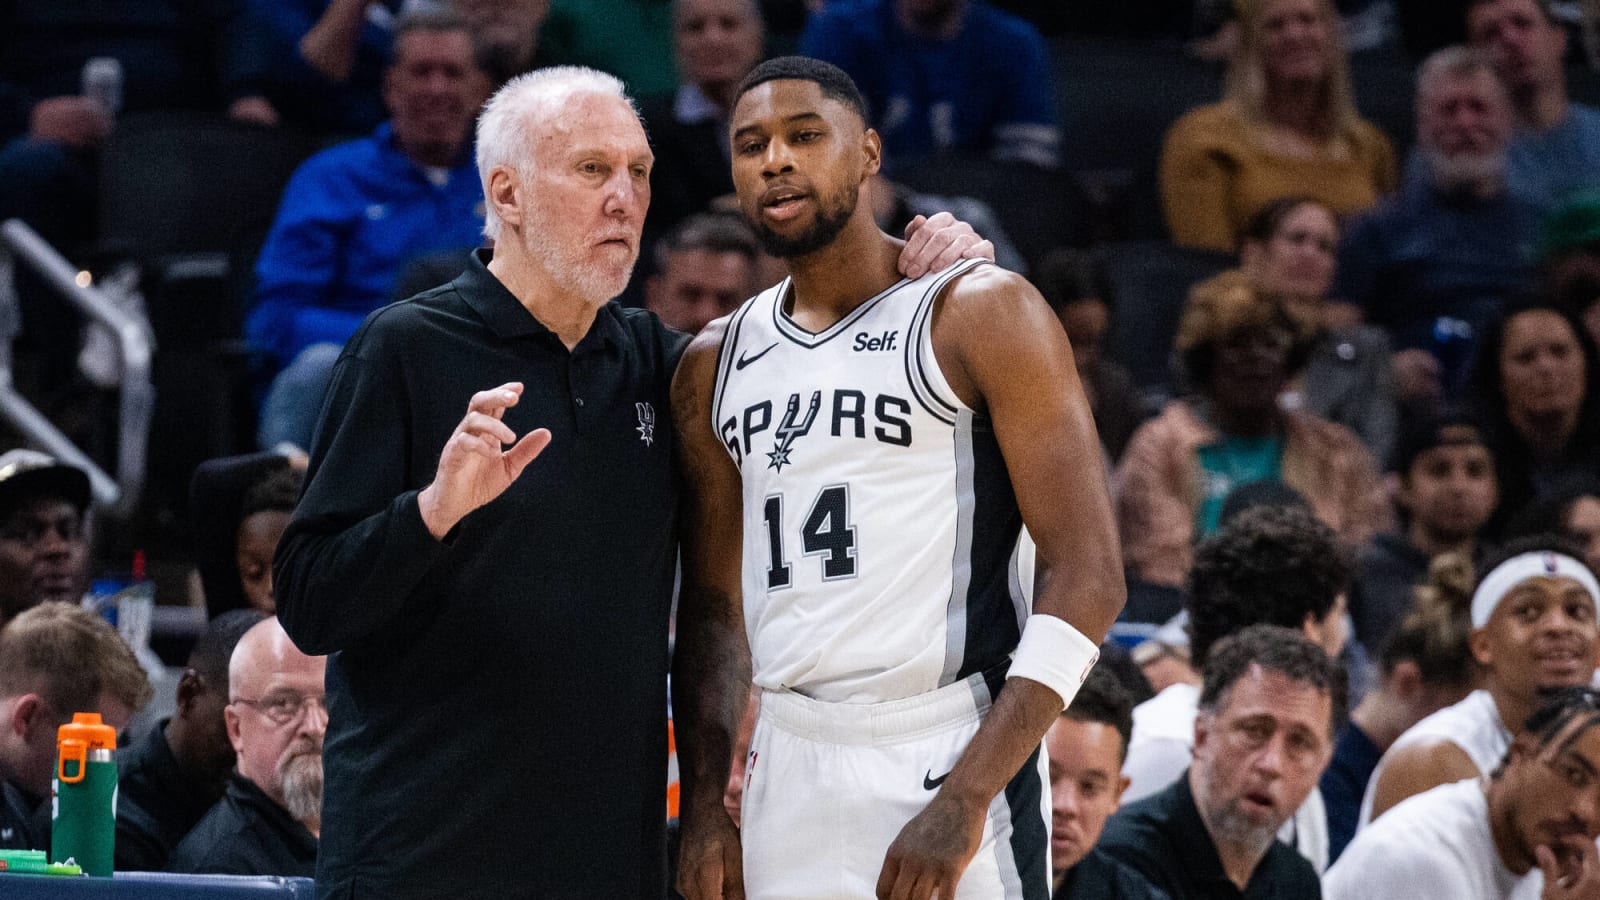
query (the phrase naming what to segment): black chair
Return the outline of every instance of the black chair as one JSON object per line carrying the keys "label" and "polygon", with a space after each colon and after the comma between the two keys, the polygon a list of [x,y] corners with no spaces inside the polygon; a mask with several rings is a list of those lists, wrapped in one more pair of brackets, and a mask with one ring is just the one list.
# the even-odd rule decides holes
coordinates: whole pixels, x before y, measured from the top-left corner
{"label": "black chair", "polygon": [[986,202],[994,211],[1002,227],[1031,268],[1036,266],[1049,251],[1062,246],[1079,247],[1086,245],[1089,234],[1088,204],[1079,187],[1066,172],[1023,164],[994,162],[970,156],[940,156],[894,171],[893,179],[919,192],[948,196],[970,196]]}
{"label": "black chair", "polygon": [[1170,363],[1173,342],[1182,308],[1193,285],[1236,264],[1231,254],[1179,247],[1161,241],[1135,241],[1105,245],[1100,250],[1101,260],[1115,296],[1110,342],[1110,355],[1125,366],[1150,405],[1157,406],[1175,393],[1177,385]]}
{"label": "black chair", "polygon": [[283,187],[297,166],[319,145],[310,138],[292,131],[249,125],[202,114],[173,112],[125,116],[103,150],[100,177],[98,257],[108,262],[131,261],[140,266],[142,290],[158,350],[153,365],[157,399],[152,426],[147,502],[157,521],[181,522],[191,472],[201,460],[238,452],[253,445],[254,406],[251,394],[251,363],[241,344],[244,297],[234,292],[248,282],[233,271],[240,241],[254,235],[274,216]]}

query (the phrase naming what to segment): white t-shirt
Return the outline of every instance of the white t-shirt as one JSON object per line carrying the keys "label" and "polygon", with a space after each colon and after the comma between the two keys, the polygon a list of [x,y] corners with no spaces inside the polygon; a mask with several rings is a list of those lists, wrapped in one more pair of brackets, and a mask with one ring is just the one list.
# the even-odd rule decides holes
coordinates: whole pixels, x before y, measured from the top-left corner
{"label": "white t-shirt", "polygon": [[1437,787],[1403,801],[1358,834],[1322,880],[1325,900],[1367,900],[1402,897],[1406,900],[1507,900],[1521,879],[1504,866],[1491,836],[1484,781],[1476,778]]}
{"label": "white t-shirt", "polygon": [[[1130,778],[1130,786],[1123,794],[1122,803],[1126,804],[1158,792],[1175,782],[1192,763],[1194,728],[1201,689],[1198,685],[1173,684],[1133,710],[1134,725],[1123,773]],[[1319,788],[1314,787],[1301,806],[1279,831],[1278,838],[1294,848],[1311,863],[1319,874],[1327,869],[1329,856],[1329,842],[1326,808]]]}
{"label": "white t-shirt", "polygon": [[1429,715],[1402,734],[1384,754],[1369,780],[1364,794],[1359,817],[1358,831],[1365,828],[1371,821],[1376,788],[1385,766],[1399,750],[1422,741],[1443,740],[1456,744],[1464,750],[1482,775],[1487,776],[1501,762],[1509,748],[1513,736],[1502,723],[1498,709],[1491,695],[1486,690],[1476,690],[1457,703]]}

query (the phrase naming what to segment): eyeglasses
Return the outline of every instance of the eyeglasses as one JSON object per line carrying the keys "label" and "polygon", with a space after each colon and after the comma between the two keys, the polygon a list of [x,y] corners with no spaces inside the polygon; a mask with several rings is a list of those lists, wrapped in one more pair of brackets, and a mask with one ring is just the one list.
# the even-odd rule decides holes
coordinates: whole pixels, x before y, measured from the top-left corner
{"label": "eyeglasses", "polygon": [[300,721],[309,706],[316,705],[326,716],[327,710],[324,694],[302,694],[288,691],[272,694],[258,699],[232,698],[231,703],[248,705],[263,713],[269,720],[281,727]]}

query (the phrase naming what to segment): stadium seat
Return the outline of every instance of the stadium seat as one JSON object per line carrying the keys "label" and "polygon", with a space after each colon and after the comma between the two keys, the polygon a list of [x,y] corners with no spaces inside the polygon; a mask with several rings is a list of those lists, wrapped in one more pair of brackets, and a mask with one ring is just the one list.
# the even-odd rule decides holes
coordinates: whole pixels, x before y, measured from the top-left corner
{"label": "stadium seat", "polygon": [[1127,367],[1136,385],[1153,408],[1175,393],[1177,386],[1171,366],[1172,343],[1182,308],[1192,285],[1235,264],[1229,254],[1178,247],[1161,241],[1133,241],[1104,245],[1099,252],[1114,295],[1110,344],[1110,356]]}

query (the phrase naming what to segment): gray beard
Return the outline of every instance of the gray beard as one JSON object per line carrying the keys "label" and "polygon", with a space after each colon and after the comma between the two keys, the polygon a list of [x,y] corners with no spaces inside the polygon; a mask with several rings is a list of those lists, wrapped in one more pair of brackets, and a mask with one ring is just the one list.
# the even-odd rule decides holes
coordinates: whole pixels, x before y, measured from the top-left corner
{"label": "gray beard", "polygon": [[320,752],[297,754],[289,758],[280,767],[281,789],[284,805],[292,817],[301,823],[320,822],[323,784],[323,765]]}
{"label": "gray beard", "polygon": [[1503,150],[1484,154],[1461,154],[1454,157],[1445,156],[1434,149],[1424,147],[1422,151],[1432,183],[1442,194],[1455,194],[1485,186],[1496,188],[1504,184],[1506,164],[1506,154]]}

